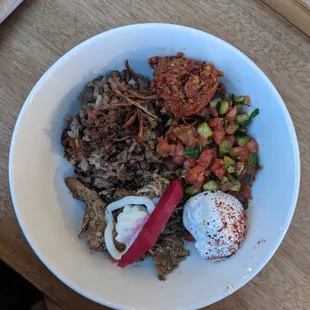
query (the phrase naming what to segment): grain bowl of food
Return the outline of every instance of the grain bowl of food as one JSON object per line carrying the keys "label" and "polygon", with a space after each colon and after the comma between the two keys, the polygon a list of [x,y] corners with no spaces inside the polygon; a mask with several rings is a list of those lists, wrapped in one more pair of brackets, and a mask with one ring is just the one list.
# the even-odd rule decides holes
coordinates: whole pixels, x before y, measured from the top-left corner
{"label": "grain bowl of food", "polygon": [[293,125],[284,103],[276,89],[260,69],[242,53],[227,43],[205,32],[181,26],[162,24],[143,24],[127,26],[102,33],[80,44],[57,61],[42,77],[30,93],[19,116],[12,139],[9,168],[11,192],[17,218],[28,241],[43,263],[62,281],[81,294],[99,303],[118,309],[195,309],[212,304],[242,287],[262,269],[277,249],[284,237],[294,212],[299,190],[300,166],[298,145]]}

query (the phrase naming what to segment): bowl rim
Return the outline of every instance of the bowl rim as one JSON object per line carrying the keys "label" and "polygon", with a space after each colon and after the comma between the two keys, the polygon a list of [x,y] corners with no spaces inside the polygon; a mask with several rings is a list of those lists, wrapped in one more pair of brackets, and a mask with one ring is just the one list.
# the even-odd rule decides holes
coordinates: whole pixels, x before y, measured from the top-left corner
{"label": "bowl rim", "polygon": [[[16,194],[12,175],[13,173],[13,156],[17,141],[19,129],[22,122],[24,113],[39,89],[49,75],[55,71],[73,55],[79,50],[89,45],[100,37],[104,37],[112,34],[117,35],[117,33],[133,29],[138,30],[147,28],[152,29],[156,28],[165,30],[176,29],[187,31],[210,37],[226,48],[242,57],[246,63],[254,69],[260,77],[271,89],[274,93],[281,109],[290,133],[293,148],[295,175],[295,180],[290,209],[284,225],[272,249],[261,262],[253,271],[250,276],[234,286],[234,292],[241,288],[257,275],[261,271],[278,249],[286,234],[292,220],[297,203],[300,186],[300,155],[297,137],[293,122],[286,106],[282,98],[276,88],[266,75],[251,59],[238,49],[226,41],[204,31],[190,27],[176,24],[158,23],[137,23],[123,26],[108,30],[91,37],[80,43],[67,52],[54,63],[48,69],[37,82],[28,95],[21,109],[14,127],[9,153],[9,185],[14,209],[17,219],[25,237],[35,253],[47,268],[61,281],[70,288],[81,295],[99,304],[117,309],[124,310],[134,309],[122,304],[111,302],[102,299],[95,296],[90,292],[80,290],[72,280],[65,278],[59,273],[52,266],[48,264],[45,258],[41,256],[39,249],[34,245],[28,235],[19,212],[19,208],[14,198]],[[210,305],[228,296],[233,292],[225,295],[217,295],[200,304],[194,304],[195,309]]]}

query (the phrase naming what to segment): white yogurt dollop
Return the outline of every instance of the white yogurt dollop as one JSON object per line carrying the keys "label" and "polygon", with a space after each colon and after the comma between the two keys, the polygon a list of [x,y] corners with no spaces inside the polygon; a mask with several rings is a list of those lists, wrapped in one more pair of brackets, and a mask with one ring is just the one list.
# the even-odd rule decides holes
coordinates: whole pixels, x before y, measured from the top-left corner
{"label": "white yogurt dollop", "polygon": [[[105,219],[107,225],[104,234],[105,241],[107,249],[110,254],[114,259],[119,260],[127,251],[141,230],[148,219],[150,214],[154,211],[155,205],[153,201],[149,198],[141,196],[128,196],[120,200],[113,202],[106,207]],[[113,235],[114,227],[118,235],[114,238],[119,242],[125,244],[125,250],[121,252],[115,247]],[[118,215],[116,225],[112,212],[123,207],[123,211]]]}
{"label": "white yogurt dollop", "polygon": [[138,231],[140,231],[143,226],[149,217],[149,216],[145,207],[141,205],[126,205],[121,213],[117,216],[117,222],[115,228],[117,235],[115,239],[119,242],[126,244],[128,244]]}
{"label": "white yogurt dollop", "polygon": [[220,191],[215,192],[205,192],[195,195],[186,202],[183,213],[183,222],[185,227],[192,235],[196,241],[195,246],[202,257],[209,260],[217,260],[226,258],[236,253],[242,244],[246,236],[245,213],[242,204],[234,197]]}

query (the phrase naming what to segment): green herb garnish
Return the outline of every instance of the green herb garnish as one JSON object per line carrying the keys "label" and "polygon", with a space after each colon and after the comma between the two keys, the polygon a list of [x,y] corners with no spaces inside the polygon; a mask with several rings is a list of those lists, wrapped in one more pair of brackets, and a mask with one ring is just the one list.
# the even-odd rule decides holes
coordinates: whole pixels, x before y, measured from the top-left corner
{"label": "green herb garnish", "polygon": [[247,120],[246,120],[239,125],[242,126],[244,129],[244,127],[249,125],[250,123],[259,113],[260,112],[258,108],[254,110],[250,115]]}
{"label": "green herb garnish", "polygon": [[259,161],[258,154],[256,153],[251,153],[248,158],[248,161],[249,167],[253,168],[257,170],[261,167],[259,165]]}
{"label": "green herb garnish", "polygon": [[186,146],[185,148],[184,155],[185,157],[190,158],[196,159],[198,158],[200,154],[202,149],[201,146],[197,146],[193,149],[190,148]]}

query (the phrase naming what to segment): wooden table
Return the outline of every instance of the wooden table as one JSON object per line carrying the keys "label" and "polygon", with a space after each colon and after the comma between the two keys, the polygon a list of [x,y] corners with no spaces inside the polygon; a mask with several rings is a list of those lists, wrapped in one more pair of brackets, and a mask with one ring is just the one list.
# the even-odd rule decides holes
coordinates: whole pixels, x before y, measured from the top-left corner
{"label": "wooden table", "polygon": [[[302,159],[302,181],[298,205],[293,221],[286,237],[280,248],[265,268],[247,285],[231,296],[207,309],[259,309],[310,309],[310,197],[309,193],[310,173],[310,41],[308,37],[290,24],[261,1],[239,0],[207,0],[203,1],[169,0],[162,1],[150,0],[116,0],[112,1],[96,0],[26,0],[0,27],[0,153],[0,257],[41,290],[65,308],[75,310],[86,310],[105,309],[72,291],[52,275],[33,253],[24,237],[16,220],[11,202],[7,177],[8,153],[12,131],[19,112],[27,95],[38,79],[58,58],[77,44],[94,35],[111,28],[132,23],[161,22],[182,24],[205,30],[233,44],[251,58],[268,76],[280,92],[292,116],[298,135]],[[278,2],[266,0],[265,2]]]}

